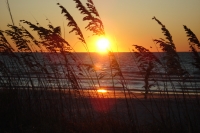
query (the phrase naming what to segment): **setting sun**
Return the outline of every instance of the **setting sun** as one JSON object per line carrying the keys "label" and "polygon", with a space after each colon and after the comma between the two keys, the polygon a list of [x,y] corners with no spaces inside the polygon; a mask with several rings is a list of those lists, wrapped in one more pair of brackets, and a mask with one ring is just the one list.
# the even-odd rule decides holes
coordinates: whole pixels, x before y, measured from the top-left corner
{"label": "setting sun", "polygon": [[106,38],[101,38],[99,39],[98,39],[96,43],[97,45],[97,51],[100,52],[106,52],[108,50],[110,43],[108,39]]}

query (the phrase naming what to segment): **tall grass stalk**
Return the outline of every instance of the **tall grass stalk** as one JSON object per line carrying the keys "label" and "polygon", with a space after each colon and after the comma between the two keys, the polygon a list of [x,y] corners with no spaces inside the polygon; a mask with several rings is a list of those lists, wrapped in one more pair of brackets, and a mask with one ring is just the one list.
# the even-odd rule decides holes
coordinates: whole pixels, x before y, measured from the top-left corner
{"label": "tall grass stalk", "polygon": [[9,0],[6,0],[7,6],[11,19],[13,25],[15,25],[14,22],[13,18],[10,7],[9,2]]}

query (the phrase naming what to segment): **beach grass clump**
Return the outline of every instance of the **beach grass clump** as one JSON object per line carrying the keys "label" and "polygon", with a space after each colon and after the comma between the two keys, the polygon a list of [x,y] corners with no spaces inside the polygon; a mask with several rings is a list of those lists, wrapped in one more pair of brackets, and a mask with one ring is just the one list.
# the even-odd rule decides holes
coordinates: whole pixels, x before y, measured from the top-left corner
{"label": "beach grass clump", "polygon": [[135,45],[133,45],[137,51],[133,50],[134,56],[135,56],[137,65],[140,71],[144,73],[144,82],[145,86],[144,84],[145,92],[145,99],[147,99],[147,96],[149,91],[152,85],[153,86],[154,86],[154,82],[153,85],[151,82],[151,84],[149,83],[150,77],[151,75],[157,71],[159,67],[162,67],[160,60],[152,53],[147,49],[141,46]]}
{"label": "beach grass clump", "polygon": [[176,51],[176,47],[173,41],[172,36],[169,31],[166,27],[166,26],[161,23],[156,17],[151,18],[156,21],[160,26],[161,24],[161,28],[162,32],[167,40],[166,42],[166,40],[161,38],[159,39],[154,39],[154,42],[156,42],[156,44],[159,44],[163,52],[165,52],[166,55],[163,56],[163,60],[165,61],[164,64],[166,66],[166,70],[168,74],[174,74],[178,75],[183,76],[187,75],[188,73],[187,71],[183,69],[180,63],[180,58]]}
{"label": "beach grass clump", "polygon": [[200,57],[198,52],[197,49],[200,49],[200,43],[197,37],[196,36],[187,26],[183,25],[184,29],[185,30],[189,41],[189,45],[190,49],[192,52],[192,56],[194,60],[194,62],[192,63],[196,68],[200,69]]}

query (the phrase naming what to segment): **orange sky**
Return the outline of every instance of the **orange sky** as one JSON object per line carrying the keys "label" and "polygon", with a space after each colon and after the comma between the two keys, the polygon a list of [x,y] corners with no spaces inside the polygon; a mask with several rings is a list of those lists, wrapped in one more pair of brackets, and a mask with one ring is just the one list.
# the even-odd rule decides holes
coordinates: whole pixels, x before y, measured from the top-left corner
{"label": "orange sky", "polygon": [[[156,21],[152,20],[152,17],[155,16],[165,25],[172,35],[176,46],[178,51],[189,51],[189,48],[186,35],[182,25],[187,25],[200,39],[200,10],[199,6],[200,4],[200,0],[141,0],[93,0],[104,24],[107,37],[111,40],[111,46],[113,51],[126,52],[130,51],[132,48],[132,44],[142,45],[147,48],[153,47],[150,51],[157,51],[152,39],[164,38],[161,29],[160,25],[158,25]],[[46,17],[52,22],[54,26],[61,26],[63,34],[64,32],[63,28],[65,24],[65,38],[74,48],[78,52],[82,52],[86,50],[78,40],[74,33],[70,34],[68,32],[72,29],[67,26],[67,22],[61,13],[61,9],[56,5],[57,2],[61,3],[70,13],[78,23],[85,37],[90,50],[93,52],[97,50],[95,42],[98,37],[92,36],[92,32],[86,32],[84,28],[88,23],[82,21],[83,15],[80,15],[79,11],[75,8],[76,6],[73,0],[9,0],[11,9],[13,16],[15,24],[19,26],[19,20],[23,19],[36,23],[35,18],[42,26],[46,27],[48,23],[46,20]],[[4,30],[9,29],[5,26],[12,23],[4,0],[1,0],[0,3],[0,30]],[[86,0],[80,0],[85,4]]]}

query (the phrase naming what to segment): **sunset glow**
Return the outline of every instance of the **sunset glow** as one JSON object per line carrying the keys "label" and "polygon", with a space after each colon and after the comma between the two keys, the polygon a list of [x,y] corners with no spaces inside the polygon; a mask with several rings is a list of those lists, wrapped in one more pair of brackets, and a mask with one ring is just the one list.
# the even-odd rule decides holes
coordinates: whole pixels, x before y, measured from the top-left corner
{"label": "sunset glow", "polygon": [[106,52],[108,50],[110,43],[110,41],[106,38],[99,38],[96,43],[97,47],[97,52]]}
{"label": "sunset glow", "polygon": [[[156,52],[160,51],[159,46],[155,46],[153,39],[166,38],[163,35],[159,25],[151,17],[156,16],[167,28],[173,37],[178,52],[188,52],[188,47],[189,49],[187,38],[182,25],[185,25],[193,31],[198,39],[200,36],[199,24],[200,20],[200,10],[199,6],[200,4],[200,0],[180,0],[182,1],[170,0],[161,1],[155,0],[148,1],[122,0],[113,0],[107,1],[97,0],[93,2],[101,17],[102,25],[104,28],[106,37],[109,37],[109,49],[112,49],[113,52],[130,52],[130,49],[132,49],[132,44],[140,45],[150,49],[151,52]],[[62,36],[71,45],[76,52],[87,52],[88,50],[81,43],[77,38],[79,37],[73,33],[67,33],[74,28],[67,26],[69,21],[61,14],[61,10],[54,0],[33,0],[35,1],[21,0],[18,1],[14,0],[9,0],[10,10],[12,14],[14,23],[19,24],[23,26],[27,26],[26,24],[22,24],[19,20],[24,20],[29,21],[34,24],[36,24],[35,20],[37,20],[41,26],[47,28],[50,20],[51,24],[56,27],[59,26],[61,29]],[[59,0],[60,4],[62,4],[74,19],[81,30],[83,35],[85,39],[90,52],[97,52],[102,53],[107,51],[104,44],[97,47],[97,43],[96,36],[93,36],[93,33],[86,29],[85,28],[90,22],[92,27],[93,23],[87,20],[85,15],[82,14],[76,7],[77,2],[73,1]],[[2,13],[0,15],[1,22],[0,23],[0,30],[8,30],[7,24],[12,24],[12,22],[8,8],[5,0],[0,0],[0,8]],[[31,32],[32,35],[37,38],[36,32]],[[8,40],[15,49],[15,46],[9,38]],[[49,6],[44,8],[44,5],[48,5]],[[84,3],[88,2],[86,0],[82,2]],[[31,28],[25,27],[31,31]],[[86,20],[82,21],[85,16]]]}

